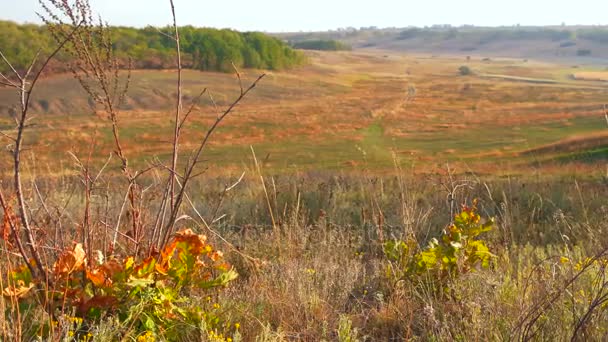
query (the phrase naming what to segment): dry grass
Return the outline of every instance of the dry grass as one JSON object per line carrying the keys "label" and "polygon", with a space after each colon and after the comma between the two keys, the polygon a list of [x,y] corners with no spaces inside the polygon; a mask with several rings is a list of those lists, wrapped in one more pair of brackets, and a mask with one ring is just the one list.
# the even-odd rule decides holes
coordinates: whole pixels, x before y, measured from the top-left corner
{"label": "dry grass", "polygon": [[[269,199],[277,224],[274,228],[269,217],[265,195],[257,177],[246,177],[219,207],[219,214],[226,215],[212,227],[238,249],[227,255],[241,277],[227,289],[211,297],[220,305],[222,316],[239,326],[244,341],[347,341],[350,335],[351,341],[450,340],[506,340],[524,338],[519,325],[532,324],[536,340],[560,340],[571,337],[578,322],[600,290],[596,281],[603,271],[597,264],[571,285],[564,286],[577,272],[577,264],[606,247],[607,220],[606,189],[599,180],[580,181],[564,180],[483,180],[475,176],[455,177],[447,173],[430,177],[404,172],[400,178],[389,176],[333,174],[305,174],[265,178]],[[382,242],[413,232],[422,246],[443,229],[450,219],[445,195],[457,184],[467,185],[454,192],[456,204],[478,198],[483,216],[497,218],[498,227],[484,237],[496,257],[490,269],[471,272],[450,283],[448,296],[435,292],[414,279],[396,282],[386,274],[388,264],[382,253]],[[218,202],[217,192],[234,179],[208,179],[194,185],[191,193],[196,207],[205,218],[212,217]],[[51,208],[65,203],[65,198],[77,184],[65,179],[59,183],[41,183],[42,194]],[[595,311],[580,338],[600,341],[606,334],[607,311],[603,308]],[[111,340],[130,331],[110,320],[91,327],[95,341]],[[25,336],[34,336],[36,323],[45,317],[32,311],[20,320]],[[542,320],[532,323],[528,315],[558,292],[560,297],[554,304],[541,310]],[[64,224],[68,227],[73,213],[79,213],[82,203],[73,200]],[[207,297],[190,293],[191,305],[209,306]],[[231,249],[210,233],[211,240],[227,252]],[[13,310],[6,323],[16,327],[17,319]],[[9,341],[14,331],[7,327],[2,338]],[[33,197],[30,203],[35,210],[42,204]],[[252,264],[241,252],[260,261]]]}
{"label": "dry grass", "polygon": [[[544,63],[523,63],[511,60],[475,61],[468,62],[481,76],[458,76],[458,67],[467,62],[459,58],[438,57],[430,59],[414,55],[391,54],[386,56],[381,52],[345,52],[333,53],[313,52],[309,57],[311,63],[296,70],[270,74],[253,96],[240,106],[213,141],[213,162],[226,167],[237,167],[245,161],[251,144],[263,156],[269,155],[267,167],[273,170],[356,169],[363,164],[382,171],[392,167],[391,151],[415,150],[420,152],[410,161],[420,166],[445,161],[462,161],[485,169],[498,160],[505,163],[526,163],[518,153],[574,136],[590,134],[602,130],[603,119],[599,114],[606,97],[606,88],[591,81],[573,81],[561,78],[563,66]],[[99,118],[91,115],[85,96],[68,76],[57,76],[44,81],[34,108],[39,115],[36,133],[30,143],[38,161],[50,166],[70,164],[69,157],[57,151],[73,150],[78,153],[87,153],[86,149],[94,143],[101,157],[111,152],[109,128],[99,124]],[[170,106],[174,91],[170,87],[171,73],[163,71],[135,71],[125,113],[121,119],[127,154],[138,156],[139,165],[170,152],[165,143],[171,136]],[[186,100],[205,87],[212,89],[213,100],[220,106],[237,94],[236,80],[229,74],[184,71],[184,85]],[[216,111],[210,99],[206,98],[192,118],[193,125],[184,135],[184,146],[194,146],[204,130],[214,120]],[[516,77],[532,77],[552,80],[553,84],[522,83]],[[12,100],[0,89],[0,95],[6,112]],[[483,74],[500,74],[508,77],[500,79],[485,79]],[[243,81],[251,80],[256,71],[247,71]]]}
{"label": "dry grass", "polygon": [[586,72],[578,72],[573,74],[573,77],[578,80],[595,81],[608,81],[608,72],[603,71],[588,71]]}
{"label": "dry grass", "polygon": [[[557,65],[513,65],[514,61],[472,62],[471,67],[483,74],[504,75],[511,69],[514,75],[491,80],[478,76],[460,76],[457,72],[463,60],[362,52],[311,53],[311,64],[294,71],[270,75],[252,97],[241,103],[216,136],[196,173],[212,168],[205,179],[191,182],[183,211],[175,210],[176,230],[188,227],[209,235],[212,243],[224,250],[240,276],[225,292],[188,291],[180,305],[216,311],[227,324],[224,331],[238,330],[245,341],[512,340],[606,339],[608,318],[606,277],[608,217],[603,163],[569,162],[567,170],[555,157],[575,146],[577,150],[605,146],[602,118],[597,114],[607,90],[593,81],[564,81]],[[24,194],[38,245],[50,258],[74,239],[80,239],[78,227],[89,221],[90,249],[115,256],[127,253],[135,234],[150,235],[164,190],[161,166],[137,179],[140,190],[137,209],[132,204],[122,217],[126,180],[119,177],[119,163],[113,160],[93,188],[84,189],[68,151],[88,162],[86,170],[99,170],[113,152],[111,131],[97,115],[89,115],[88,103],[66,76],[48,79],[38,103],[38,124],[29,131],[23,177],[27,188]],[[474,268],[448,280],[430,279],[431,275],[396,278],[382,248],[390,239],[413,239],[414,245],[425,246],[448,226],[460,204],[476,200],[484,217],[496,217],[497,227],[484,237],[494,256],[491,269]],[[134,168],[170,157],[172,130],[170,100],[176,96],[165,84],[172,73],[136,70],[132,78],[133,91],[119,120],[124,150]],[[239,94],[231,75],[188,71],[184,73],[185,96],[192,98],[196,91],[213,84],[212,97],[205,99],[182,134],[183,161],[217,119],[218,109]],[[20,308],[13,295],[0,300],[4,315],[0,327],[2,340],[33,339],[50,319],[40,308]],[[166,339],[164,328],[121,326],[118,320],[103,317],[85,328],[94,340],[135,339],[134,332],[152,329],[158,339]],[[1,274],[8,274],[17,260],[5,243],[0,256]],[[208,336],[204,327],[187,326],[195,335]],[[69,330],[50,333],[58,339],[67,338]],[[117,245],[107,243],[110,235],[121,236]],[[592,133],[593,139],[566,140]],[[137,219],[137,230],[126,222]],[[252,80],[251,74],[242,76],[245,82]],[[259,156],[252,163],[251,151]],[[193,337],[185,332],[182,341]]]}

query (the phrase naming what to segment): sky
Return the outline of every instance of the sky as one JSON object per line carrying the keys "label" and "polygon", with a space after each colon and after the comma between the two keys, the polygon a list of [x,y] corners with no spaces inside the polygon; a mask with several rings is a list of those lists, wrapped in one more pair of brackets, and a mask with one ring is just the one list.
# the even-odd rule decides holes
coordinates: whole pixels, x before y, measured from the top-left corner
{"label": "sky", "polygon": [[[242,31],[288,32],[303,31],[317,31],[350,27],[387,27],[428,26],[436,24],[491,26],[532,25],[559,25],[563,23],[570,25],[608,25],[608,0],[409,0],[300,0],[296,1],[280,0],[175,0],[178,25],[191,25],[200,27],[230,28]],[[110,25],[141,27],[149,25],[164,26],[171,22],[169,0],[90,0],[93,10],[99,13]],[[35,12],[41,10],[37,0],[0,0],[0,19],[21,22],[39,22]]]}

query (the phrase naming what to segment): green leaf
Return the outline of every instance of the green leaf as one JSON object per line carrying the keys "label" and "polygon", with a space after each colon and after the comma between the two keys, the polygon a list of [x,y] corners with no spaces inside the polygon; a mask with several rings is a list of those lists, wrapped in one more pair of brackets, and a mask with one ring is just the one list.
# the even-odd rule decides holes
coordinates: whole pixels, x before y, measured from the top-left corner
{"label": "green leaf", "polygon": [[155,331],[156,325],[155,320],[154,322],[153,318],[146,314],[142,314],[144,315],[144,321],[142,322],[144,326],[144,328],[148,331]]}

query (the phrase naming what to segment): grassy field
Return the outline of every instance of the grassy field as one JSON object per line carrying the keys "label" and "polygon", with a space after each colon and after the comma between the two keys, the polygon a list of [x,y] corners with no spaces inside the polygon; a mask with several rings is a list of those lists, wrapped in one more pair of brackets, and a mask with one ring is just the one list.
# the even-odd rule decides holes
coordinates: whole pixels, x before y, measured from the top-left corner
{"label": "grassy field", "polygon": [[[24,211],[29,215],[32,239],[25,248],[37,247],[47,279],[32,276],[36,264],[21,256],[16,236],[26,241],[17,193],[10,178],[11,163],[8,153],[1,159],[3,223],[0,230],[0,341],[341,341],[603,341],[608,337],[608,188],[607,183],[608,131],[602,110],[608,94],[604,81],[571,77],[577,72],[597,72],[558,64],[510,59],[487,60],[356,51],[308,53],[309,64],[293,71],[270,73],[225,122],[213,138],[197,171],[205,171],[189,184],[182,207],[176,211],[175,234],[167,235],[167,245],[157,242],[169,212],[168,171],[157,164],[170,160],[176,72],[133,70],[130,94],[119,118],[123,146],[134,170],[155,163],[156,167],[136,180],[127,181],[115,156],[102,168],[112,153],[112,134],[104,113],[94,113],[83,91],[68,74],[45,78],[36,94],[23,157]],[[230,74],[184,71],[186,103],[205,87],[210,89],[183,132],[182,160],[186,160],[222,108],[240,94],[238,80]],[[1,128],[12,135],[11,105],[16,99],[4,88],[0,92]],[[241,73],[244,83],[254,80],[259,71],[247,70]],[[462,64],[471,67],[472,75],[459,75]],[[78,167],[71,153],[83,162]]]}
{"label": "grassy field", "polygon": [[[265,167],[276,172],[314,170],[359,170],[369,168],[381,171],[393,168],[395,155],[403,163],[414,164],[424,170],[432,170],[437,163],[452,162],[461,170],[472,167],[484,173],[499,173],[506,167],[528,171],[534,163],[563,160],[560,150],[545,150],[538,147],[574,138],[586,148],[602,148],[607,140],[594,138],[595,146],[583,143],[585,135],[607,135],[602,110],[608,91],[606,84],[598,80],[572,79],[570,75],[586,71],[563,65],[510,59],[468,60],[458,57],[432,57],[379,52],[310,52],[308,65],[292,71],[271,73],[220,129],[209,152],[209,163],[223,167],[238,168],[250,162],[251,146],[264,161]],[[29,136],[32,152],[41,165],[56,166],[72,162],[63,151],[72,150],[78,154],[86,154],[89,147],[95,145],[99,156],[108,155],[111,142],[110,126],[92,111],[85,95],[70,75],[45,78],[35,98],[36,125]],[[174,74],[168,71],[136,71],[132,74],[131,89],[119,123],[128,153],[141,166],[155,157],[166,155],[170,149],[172,99],[175,93]],[[234,75],[188,71],[185,75],[186,103],[207,87],[212,97],[205,97],[190,121],[191,125],[185,136],[185,151],[196,142],[214,119],[219,109],[238,94],[238,83]],[[6,89],[0,91],[1,111],[8,112],[15,99]],[[472,76],[460,76],[457,69],[462,65],[467,65],[475,72]],[[259,72],[247,70],[243,81],[252,80]],[[6,128],[10,127],[12,119],[5,115],[0,124]]]}

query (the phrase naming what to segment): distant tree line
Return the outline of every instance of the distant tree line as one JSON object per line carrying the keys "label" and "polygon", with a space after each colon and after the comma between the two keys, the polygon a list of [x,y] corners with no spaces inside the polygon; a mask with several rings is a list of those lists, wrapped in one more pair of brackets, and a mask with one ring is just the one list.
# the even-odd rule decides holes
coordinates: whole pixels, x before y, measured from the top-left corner
{"label": "distant tree line", "polygon": [[334,51],[347,51],[352,50],[351,46],[342,42],[335,40],[303,40],[305,41],[293,42],[292,41],[291,46],[297,49],[313,50]]}
{"label": "distant tree line", "polygon": [[[191,25],[179,28],[183,55],[183,66],[186,68],[227,72],[233,70],[232,64],[239,68],[254,68],[276,70],[285,69],[301,64],[304,60],[304,56],[279,39],[257,32],[249,32],[243,33],[227,29],[196,28]],[[153,69],[175,68],[175,41],[161,33],[171,34],[171,29],[148,27],[141,29],[126,27],[112,27],[113,48],[117,57],[126,65],[128,59],[131,59],[133,68]],[[0,21],[0,49],[16,68],[25,69],[39,50],[43,53],[52,51],[56,44],[45,26],[29,24],[23,25],[8,21]],[[64,71],[70,55],[66,53],[58,56],[51,69],[55,71]],[[0,71],[7,71],[7,66],[0,62]]]}
{"label": "distant tree line", "polygon": [[409,28],[401,31],[396,39],[403,40],[418,38],[436,40],[440,40],[461,39],[469,41],[477,41],[481,44],[497,41],[514,40],[541,40],[562,41],[582,39],[602,44],[608,44],[608,27],[582,28],[533,27],[516,27],[482,28],[478,27],[470,28],[450,28]]}
{"label": "distant tree line", "polygon": [[592,29],[582,29],[577,31],[577,37],[582,39],[586,39],[597,43],[608,44],[608,29],[604,28],[599,28],[595,29],[591,28]]}
{"label": "distant tree line", "polygon": [[[458,27],[447,25],[435,25],[430,27],[388,28],[381,29],[367,28],[356,29],[352,28],[321,32],[307,32],[275,34],[277,36],[290,41],[292,45],[305,41],[322,40],[337,40],[345,43],[377,38],[402,40],[415,39],[422,39],[426,41],[462,40],[471,43],[485,44],[493,41],[518,40],[549,40],[562,43],[567,41],[586,40],[600,44],[608,44],[608,26],[569,27],[565,26],[541,27],[524,26],[500,27],[478,27],[470,25],[465,25]],[[564,46],[574,46],[575,44],[568,43]]]}
{"label": "distant tree line", "polygon": [[460,39],[465,39],[471,41],[476,40],[482,44],[494,41],[517,40],[548,40],[557,41],[575,38],[574,31],[562,29],[542,28],[470,28],[459,29],[457,28],[439,29],[432,29],[410,28],[400,32],[398,39],[405,40],[415,38],[419,38],[439,40]]}

